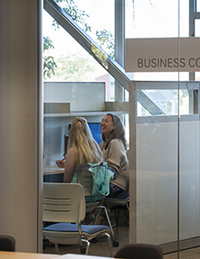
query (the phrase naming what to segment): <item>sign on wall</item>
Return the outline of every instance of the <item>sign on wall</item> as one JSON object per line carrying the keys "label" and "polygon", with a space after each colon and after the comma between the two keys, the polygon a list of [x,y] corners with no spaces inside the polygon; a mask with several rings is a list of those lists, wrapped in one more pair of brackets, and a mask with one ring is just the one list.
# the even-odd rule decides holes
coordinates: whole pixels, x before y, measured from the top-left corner
{"label": "sign on wall", "polygon": [[128,72],[187,72],[191,72],[200,71],[200,37],[189,37],[187,38],[157,38],[135,39],[126,39],[125,44],[125,71]]}

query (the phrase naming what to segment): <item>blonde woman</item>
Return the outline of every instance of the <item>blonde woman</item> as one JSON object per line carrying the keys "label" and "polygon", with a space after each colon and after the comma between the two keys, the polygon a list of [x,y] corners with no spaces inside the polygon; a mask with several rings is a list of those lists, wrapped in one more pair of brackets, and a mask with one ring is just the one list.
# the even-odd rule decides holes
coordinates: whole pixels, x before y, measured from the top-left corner
{"label": "blonde woman", "polygon": [[76,176],[75,174],[76,170],[80,165],[89,163],[96,164],[94,163],[99,163],[103,161],[102,153],[96,141],[94,140],[91,132],[87,122],[84,118],[80,117],[78,117],[74,119],[70,128],[68,148],[65,161],[63,160],[57,160],[56,162],[59,167],[61,167],[65,168],[64,177],[64,182],[70,183],[71,181],[75,182],[75,178]]}

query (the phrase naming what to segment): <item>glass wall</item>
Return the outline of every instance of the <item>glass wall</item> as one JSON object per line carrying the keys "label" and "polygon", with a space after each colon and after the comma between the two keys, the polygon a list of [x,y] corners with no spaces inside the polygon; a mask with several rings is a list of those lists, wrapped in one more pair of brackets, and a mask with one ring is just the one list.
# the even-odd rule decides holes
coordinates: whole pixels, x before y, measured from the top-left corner
{"label": "glass wall", "polygon": [[[136,187],[136,201],[131,200],[136,209],[136,215],[133,219],[136,231],[132,232],[130,238],[138,242],[162,244],[165,252],[180,250],[197,246],[199,245],[199,140],[198,92],[199,84],[189,80],[193,75],[188,72],[180,72],[177,68],[177,72],[141,73],[133,73],[137,95],[136,142],[136,182],[131,181],[133,188]],[[127,17],[126,38],[179,38],[193,36],[189,30],[189,10],[193,1],[150,1],[127,1]],[[148,105],[146,108],[144,103],[140,103],[140,95],[137,91],[141,91],[162,110],[162,115],[156,116],[148,111]],[[174,253],[175,257],[184,257],[186,252]],[[196,19],[195,28],[197,34],[198,28]],[[195,73],[194,78],[197,78],[198,73]],[[176,53],[179,58],[181,53]],[[135,99],[130,96],[130,101]]]}
{"label": "glass wall", "polygon": [[[96,123],[100,129],[100,123],[104,115],[108,112],[116,114],[121,118],[125,126],[128,145],[129,171],[129,183],[130,205],[128,231],[129,239],[124,242],[152,243],[162,245],[165,254],[164,258],[177,258],[192,255],[194,249],[199,246],[199,143],[199,111],[198,107],[199,73],[180,72],[178,67],[176,71],[162,72],[133,72],[126,73],[123,67],[116,63],[115,52],[119,45],[114,35],[118,17],[114,14],[120,1],[88,0],[84,1],[74,0],[68,6],[68,1],[57,1],[60,5],[76,23],[79,32],[78,36],[68,25],[67,29],[60,25],[45,11],[43,32],[47,46],[44,50],[44,62],[45,66],[44,81],[44,181],[62,181],[63,174],[62,169],[58,168],[55,161],[63,158],[66,154],[66,145],[69,133],[69,126],[74,118],[78,116],[86,118],[89,124]],[[199,35],[199,21],[195,20],[194,34],[191,33],[190,16],[198,6],[198,1],[192,0],[126,0],[122,9],[122,15],[125,21],[125,38],[140,39],[175,38],[179,39]],[[117,236],[120,232],[120,224],[114,229]],[[177,55],[180,59],[180,44]],[[124,58],[125,48],[121,56]]]}

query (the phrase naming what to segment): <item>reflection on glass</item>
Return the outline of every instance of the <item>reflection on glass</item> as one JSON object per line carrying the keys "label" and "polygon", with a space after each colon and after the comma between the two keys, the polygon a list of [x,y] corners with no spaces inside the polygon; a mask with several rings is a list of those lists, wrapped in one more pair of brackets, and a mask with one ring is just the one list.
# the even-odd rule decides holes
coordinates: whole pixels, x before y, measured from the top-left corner
{"label": "reflection on glass", "polygon": [[[126,38],[155,38],[184,37],[188,37],[189,27],[189,0],[184,0],[180,1],[180,7],[178,0],[163,1],[155,0],[150,1],[148,0],[135,0],[134,2],[131,0],[126,0]],[[178,71],[171,73],[134,73],[133,77],[135,81],[140,80],[167,81],[171,80],[173,81],[184,80],[188,80],[188,73],[182,73],[178,74]]]}
{"label": "reflection on glass", "polygon": [[81,11],[85,13],[85,23],[91,28],[87,32],[90,37],[102,47],[107,54],[113,57],[114,55],[114,0],[100,0],[102,1],[96,0],[74,0],[74,2],[79,10],[83,10]]}
{"label": "reflection on glass", "polygon": [[[178,115],[178,111],[181,114],[189,114],[189,91],[187,90],[179,90],[179,98],[180,106],[178,110],[178,90],[143,90],[143,91],[147,97],[151,100],[158,106],[159,106],[165,115]],[[143,107],[142,106],[141,102],[138,106],[137,115],[140,116],[148,116],[151,114]]]}
{"label": "reflection on glass", "polygon": [[106,68],[104,69],[108,69],[108,61],[107,54],[106,56],[103,52],[99,51],[99,49],[93,44],[91,44],[91,50],[95,58],[95,59],[99,60],[99,62]]}

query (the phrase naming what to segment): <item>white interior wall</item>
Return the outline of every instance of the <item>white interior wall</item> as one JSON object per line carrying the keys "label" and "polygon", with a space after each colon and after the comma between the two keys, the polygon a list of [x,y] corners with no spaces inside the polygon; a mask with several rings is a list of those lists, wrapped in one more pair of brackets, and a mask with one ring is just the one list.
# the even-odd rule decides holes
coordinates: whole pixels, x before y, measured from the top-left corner
{"label": "white interior wall", "polygon": [[39,20],[41,8],[41,1],[37,0],[20,0],[16,1],[10,0],[0,1],[0,15],[1,19],[0,34],[0,105],[1,109],[0,116],[0,144],[1,148],[0,155],[0,225],[0,233],[12,235],[16,238],[16,250],[21,251],[36,252],[42,248],[38,246],[42,238],[40,231],[40,225],[38,205],[38,184],[39,180],[38,175],[38,145],[39,83],[39,48],[40,44],[39,31]]}
{"label": "white interior wall", "polygon": [[44,102],[57,102],[70,103],[71,112],[95,111],[105,110],[105,82],[50,82],[46,81],[44,84]]}

